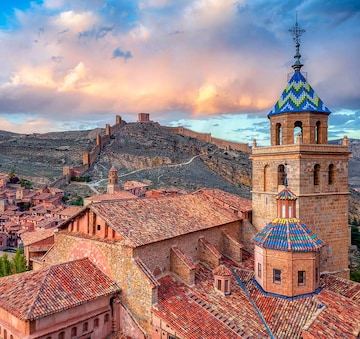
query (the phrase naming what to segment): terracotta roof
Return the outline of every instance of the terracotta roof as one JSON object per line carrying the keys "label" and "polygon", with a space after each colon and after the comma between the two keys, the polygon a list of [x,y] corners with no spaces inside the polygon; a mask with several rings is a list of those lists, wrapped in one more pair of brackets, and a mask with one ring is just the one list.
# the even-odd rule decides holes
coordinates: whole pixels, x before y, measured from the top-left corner
{"label": "terracotta roof", "polygon": [[276,218],[266,226],[253,238],[253,242],[258,246],[263,248],[283,251],[300,252],[307,252],[318,251],[321,247],[325,246],[324,242],[318,238],[316,234],[309,230],[306,225],[302,223],[297,219],[288,219]]}
{"label": "terracotta roof", "polygon": [[353,300],[360,303],[360,283],[359,283],[339,277],[329,274],[323,274],[321,280],[322,286],[328,290],[332,291]]}
{"label": "terracotta roof", "polygon": [[139,246],[175,237],[181,235],[210,228],[215,226],[240,220],[239,217],[230,210],[212,201],[211,197],[199,191],[198,193],[178,196],[149,198],[145,199],[136,199],[123,201],[105,202],[98,204],[90,205],[89,208],[102,218],[123,237],[131,240],[135,246]]}
{"label": "terracotta roof", "polygon": [[100,194],[86,198],[84,200],[95,203],[102,202],[119,200],[134,199],[138,199],[138,197],[127,191],[121,190],[120,191],[116,191],[112,194],[108,193]]}
{"label": "terracotta roof", "polygon": [[188,338],[237,338],[241,337],[254,338],[264,338],[270,336],[256,309],[254,303],[264,319],[266,324],[274,337],[280,339],[301,339],[305,333],[311,338],[356,338],[360,330],[360,322],[355,321],[360,318],[360,311],[359,296],[360,284],[330,275],[322,275],[321,280],[322,290],[310,295],[295,298],[279,297],[264,293],[254,281],[253,262],[253,255],[243,250],[243,262],[237,263],[227,258],[223,258],[224,267],[228,270],[232,267],[246,290],[244,290],[235,278],[231,281],[231,295],[225,296],[216,292],[213,286],[214,279],[211,270],[200,263],[196,265],[195,284],[190,287],[171,276],[165,276],[160,279],[158,306],[153,307],[153,312],[177,331],[179,335]]}
{"label": "terracotta roof", "polygon": [[22,320],[32,320],[40,318],[69,309],[103,296],[121,291],[116,283],[108,277],[87,259],[82,259],[47,267],[40,270],[27,272],[6,277],[0,279],[0,307]]}
{"label": "terracotta roof", "polygon": [[69,206],[60,211],[56,211],[56,214],[67,217],[70,217],[76,214],[84,208],[81,206]]}
{"label": "terracotta roof", "polygon": [[231,276],[233,275],[231,271],[224,265],[222,264],[218,266],[212,271],[213,276],[214,275],[226,277],[227,276]]}
{"label": "terracotta roof", "polygon": [[235,269],[236,272],[245,286],[250,296],[254,301],[259,310],[263,316],[267,324],[271,330],[275,338],[281,338],[285,339],[290,338],[301,338],[302,329],[316,311],[317,311],[319,304],[313,295],[306,298],[291,299],[289,298],[281,298],[263,294],[255,284],[253,279],[254,275],[253,271],[249,273],[249,271]]}
{"label": "terracotta roof", "polygon": [[159,295],[158,304],[153,308],[153,312],[159,317],[167,321],[171,327],[175,329],[180,335],[190,339],[245,338],[265,338],[269,337],[264,325],[261,322],[259,316],[251,305],[251,302],[239,286],[233,282],[231,288],[232,294],[228,296],[224,296],[214,289],[211,271],[206,268],[202,265],[198,263],[196,274],[196,284],[193,286],[189,286],[178,281],[174,278],[170,276],[166,276],[160,279]]}
{"label": "terracotta roof", "polygon": [[207,195],[219,200],[220,201],[227,205],[231,206],[231,207],[240,211],[251,211],[252,209],[252,202],[249,200],[245,199],[233,194],[223,191],[219,189],[206,189],[202,190],[202,192]]}
{"label": "terracotta roof", "polygon": [[319,308],[320,312],[312,320],[304,330],[308,338],[335,338],[358,339],[360,334],[360,308],[359,304],[336,293],[326,289],[321,292],[317,298],[317,300],[320,304]]}
{"label": "terracotta roof", "polygon": [[26,246],[48,238],[54,236],[54,228],[51,229],[43,229],[36,231],[29,232],[29,231],[26,232],[21,235],[21,241],[22,239],[24,245]]}

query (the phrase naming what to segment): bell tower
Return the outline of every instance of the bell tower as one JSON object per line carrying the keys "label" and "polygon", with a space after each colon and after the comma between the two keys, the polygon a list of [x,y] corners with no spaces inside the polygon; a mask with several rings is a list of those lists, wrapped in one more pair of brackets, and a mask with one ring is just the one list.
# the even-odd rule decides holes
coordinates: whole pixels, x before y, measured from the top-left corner
{"label": "bell tower", "polygon": [[118,181],[118,173],[115,167],[113,165],[109,171],[108,178],[107,193],[110,194],[114,194],[115,192],[120,190],[120,187]]}
{"label": "bell tower", "polygon": [[320,271],[335,273],[347,279],[349,275],[348,264],[348,247],[350,242],[348,227],[348,160],[350,156],[347,139],[345,135],[341,145],[328,145],[328,119],[330,111],[308,83],[305,77],[301,72],[300,37],[305,31],[300,28],[296,19],[296,23],[291,30],[296,49],[293,66],[294,72],[280,98],[268,115],[270,122],[270,147],[258,147],[254,140],[251,158],[253,167],[252,205],[253,223],[258,231],[278,212],[274,197],[285,188],[288,180],[297,199],[296,215],[328,245],[322,251]]}

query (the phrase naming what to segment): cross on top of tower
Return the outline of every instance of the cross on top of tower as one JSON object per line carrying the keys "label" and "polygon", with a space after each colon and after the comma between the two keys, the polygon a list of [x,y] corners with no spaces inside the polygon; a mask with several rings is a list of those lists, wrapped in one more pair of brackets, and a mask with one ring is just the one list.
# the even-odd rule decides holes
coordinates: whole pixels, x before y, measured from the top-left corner
{"label": "cross on top of tower", "polygon": [[296,15],[296,22],[294,26],[288,31],[292,34],[293,40],[295,43],[296,51],[294,57],[295,61],[293,65],[292,66],[295,72],[299,72],[301,68],[303,65],[300,60],[301,56],[300,51],[299,53],[300,45],[300,39],[301,35],[306,31],[300,27],[297,20],[297,12]]}

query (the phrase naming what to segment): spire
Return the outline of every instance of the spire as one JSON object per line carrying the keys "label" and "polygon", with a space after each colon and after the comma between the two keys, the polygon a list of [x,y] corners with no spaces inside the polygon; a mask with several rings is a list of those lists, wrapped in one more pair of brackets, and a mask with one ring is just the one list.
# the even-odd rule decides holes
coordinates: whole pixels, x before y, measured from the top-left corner
{"label": "spire", "polygon": [[296,50],[294,57],[295,61],[291,68],[293,68],[295,72],[300,72],[300,70],[303,65],[300,60],[301,56],[301,55],[299,51],[300,47],[300,39],[301,35],[306,31],[298,26],[297,15],[297,11],[296,13],[296,22],[295,24],[289,31],[292,35]]}

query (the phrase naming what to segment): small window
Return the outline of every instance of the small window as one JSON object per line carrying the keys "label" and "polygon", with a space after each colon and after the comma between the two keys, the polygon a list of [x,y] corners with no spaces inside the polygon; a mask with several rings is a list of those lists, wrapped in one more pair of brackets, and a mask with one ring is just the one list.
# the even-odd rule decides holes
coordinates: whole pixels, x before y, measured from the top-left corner
{"label": "small window", "polygon": [[224,282],[225,286],[225,291],[223,292],[228,293],[229,293],[229,281],[227,278]]}
{"label": "small window", "polygon": [[334,165],[332,164],[329,165],[328,174],[328,184],[331,185],[334,183]]}
{"label": "small window", "polygon": [[221,282],[220,278],[217,282],[217,289],[220,290],[221,290]]}
{"label": "small window", "polygon": [[172,335],[168,334],[167,339],[176,339],[176,337]]}
{"label": "small window", "polygon": [[59,333],[58,338],[59,339],[65,339],[65,332],[63,331]]}
{"label": "small window", "polygon": [[94,328],[98,327],[99,325],[99,319],[97,318],[95,319],[94,320]]}
{"label": "small window", "polygon": [[264,191],[268,191],[269,189],[269,165],[266,165],[264,168],[264,181],[263,183]]}
{"label": "small window", "polygon": [[97,226],[97,230],[100,231],[101,229],[101,225],[99,223]]}
{"label": "small window", "polygon": [[314,185],[319,185],[320,183],[320,165],[318,164],[317,163],[314,167]]}
{"label": "small window", "polygon": [[305,285],[305,271],[298,271],[298,285],[301,286]]}
{"label": "small window", "polygon": [[317,284],[319,280],[319,270],[317,266],[315,269],[315,280]]}
{"label": "small window", "polygon": [[285,185],[285,180],[286,182],[285,178],[286,176],[285,170],[285,166],[282,164],[278,166],[278,185]]}
{"label": "small window", "polygon": [[78,328],[74,327],[71,329],[71,336],[73,337],[77,335],[77,329]]}
{"label": "small window", "polygon": [[258,277],[260,277],[261,279],[262,275],[262,267],[261,263],[258,263]]}
{"label": "small window", "polygon": [[88,322],[85,322],[83,325],[83,332],[89,331],[88,330]]}
{"label": "small window", "polygon": [[104,321],[105,323],[109,321],[109,314],[105,314],[104,319]]}
{"label": "small window", "polygon": [[3,335],[4,339],[7,339],[7,330],[4,329],[4,334]]}
{"label": "small window", "polygon": [[282,131],[281,124],[279,123],[276,124],[275,137],[275,145],[281,145],[282,143]]}
{"label": "small window", "polygon": [[281,270],[279,269],[273,269],[273,282],[276,283],[280,284],[281,282]]}
{"label": "small window", "polygon": [[10,339],[14,339],[13,335],[10,335]]}

